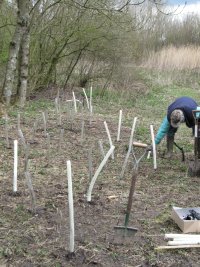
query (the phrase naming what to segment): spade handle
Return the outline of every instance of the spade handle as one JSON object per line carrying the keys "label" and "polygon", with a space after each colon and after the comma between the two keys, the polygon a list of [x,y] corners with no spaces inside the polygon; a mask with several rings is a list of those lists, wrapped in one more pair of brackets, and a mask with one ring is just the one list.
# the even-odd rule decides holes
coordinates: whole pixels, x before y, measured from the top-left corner
{"label": "spade handle", "polygon": [[133,199],[133,196],[135,189],[137,175],[137,171],[135,170],[134,169],[131,180],[131,184],[129,194],[127,207],[125,221],[125,226],[127,226],[128,225],[129,217],[131,211]]}
{"label": "spade handle", "polygon": [[137,147],[146,148],[148,145],[144,143],[137,142],[133,142],[133,146]]}

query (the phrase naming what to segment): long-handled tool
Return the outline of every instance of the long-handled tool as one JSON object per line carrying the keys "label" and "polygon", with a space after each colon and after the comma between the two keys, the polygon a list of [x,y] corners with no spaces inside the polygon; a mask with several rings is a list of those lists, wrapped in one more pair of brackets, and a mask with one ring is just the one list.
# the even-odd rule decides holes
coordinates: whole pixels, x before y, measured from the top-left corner
{"label": "long-handled tool", "polygon": [[181,147],[180,147],[175,141],[174,144],[182,153],[182,160],[184,163],[185,159],[184,149]]}
{"label": "long-handled tool", "polygon": [[188,172],[190,176],[200,176],[200,111],[197,106],[197,110],[193,110],[193,116],[195,121],[194,138],[195,136],[194,143],[194,160],[189,162],[189,168]]}
{"label": "long-handled tool", "polygon": [[135,161],[133,172],[131,180],[131,184],[129,194],[127,208],[125,217],[125,221],[124,225],[120,226],[115,226],[114,228],[118,233],[120,235],[123,237],[129,236],[131,235],[135,235],[135,234],[138,230],[137,228],[129,227],[128,226],[129,219],[131,211],[133,198],[133,194],[134,194],[137,177],[139,163],[144,156],[145,156],[148,151],[147,148],[147,144],[133,142],[133,146],[142,148],[146,148],[145,151],[139,159],[136,159],[133,149],[132,148],[132,153],[134,157]]}

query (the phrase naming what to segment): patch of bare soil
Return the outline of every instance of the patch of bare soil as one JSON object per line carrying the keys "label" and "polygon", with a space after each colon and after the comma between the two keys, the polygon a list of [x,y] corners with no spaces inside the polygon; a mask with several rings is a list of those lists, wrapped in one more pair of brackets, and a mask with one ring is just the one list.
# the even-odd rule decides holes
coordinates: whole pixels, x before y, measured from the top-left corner
{"label": "patch of bare soil", "polygon": [[[128,226],[137,228],[138,232],[132,237],[122,238],[114,231],[114,226],[124,224],[125,214],[133,168],[134,157],[130,156],[123,179],[119,178],[127,151],[132,125],[121,128],[121,140],[116,142],[118,113],[111,114],[116,119],[94,115],[91,120],[87,112],[79,113],[71,117],[68,111],[62,112],[62,125],[58,126],[58,120],[54,108],[49,108],[48,113],[47,128],[50,138],[50,151],[48,147],[48,138],[45,137],[41,109],[35,117],[21,114],[21,128],[26,140],[30,145],[29,166],[36,202],[33,210],[30,193],[24,173],[25,153],[21,140],[19,140],[19,157],[18,192],[14,194],[12,190],[13,168],[13,140],[18,139],[16,114],[9,116],[9,131],[10,149],[6,145],[5,126],[2,122],[0,129],[0,204],[1,211],[0,222],[0,266],[27,267],[52,266],[56,267],[87,266],[103,267],[154,266],[182,266],[200,266],[200,255],[198,249],[172,250],[160,251],[154,250],[157,246],[165,244],[164,233],[182,233],[170,217],[172,204],[186,206],[190,205],[199,206],[199,177],[186,177],[186,164],[181,162],[181,154],[177,151],[173,160],[163,160],[159,152],[158,159],[158,171],[153,170],[152,159],[145,158],[141,161],[137,178],[132,210]],[[114,159],[110,158],[97,179],[92,194],[92,201],[87,203],[86,196],[89,183],[89,166],[90,164],[93,176],[103,158],[99,145],[101,139],[105,153],[109,148],[108,138],[104,126],[104,120],[106,120],[115,146]],[[73,186],[75,225],[75,248],[74,253],[69,253],[69,221],[67,175],[66,161],[71,159],[73,178]],[[39,122],[34,134],[33,127],[36,117]],[[85,122],[84,135],[81,126],[83,117]],[[64,129],[63,141],[61,137],[61,129]],[[137,158],[142,150],[137,150]]]}

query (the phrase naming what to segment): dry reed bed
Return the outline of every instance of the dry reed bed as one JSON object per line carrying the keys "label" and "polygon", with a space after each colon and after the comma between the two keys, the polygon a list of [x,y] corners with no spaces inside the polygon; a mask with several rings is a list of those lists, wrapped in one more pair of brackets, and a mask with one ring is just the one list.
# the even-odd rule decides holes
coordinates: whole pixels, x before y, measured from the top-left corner
{"label": "dry reed bed", "polygon": [[173,46],[169,46],[164,48],[159,51],[155,52],[154,51],[150,53],[147,59],[143,64],[144,67],[153,68],[155,68],[161,70],[192,70],[199,69],[200,67],[200,47],[194,46],[185,46],[177,48]]}

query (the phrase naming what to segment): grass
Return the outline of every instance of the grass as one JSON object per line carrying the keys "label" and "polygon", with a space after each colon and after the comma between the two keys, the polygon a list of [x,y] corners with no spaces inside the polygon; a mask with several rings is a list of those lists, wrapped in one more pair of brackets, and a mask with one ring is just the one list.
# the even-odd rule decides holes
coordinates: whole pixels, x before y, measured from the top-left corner
{"label": "grass", "polygon": [[[9,110],[9,115],[13,117],[13,118],[17,118],[17,116],[20,112],[21,113],[28,118],[34,118],[37,114],[38,116],[38,110],[42,111],[49,110],[54,106],[54,103],[48,99],[40,99],[42,100],[32,101],[27,102],[26,108],[24,109],[19,108],[21,107],[15,106],[11,107],[10,112]],[[42,119],[42,114],[41,117]]]}

